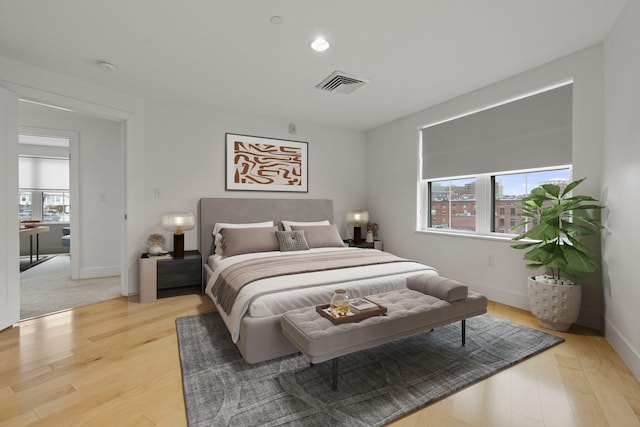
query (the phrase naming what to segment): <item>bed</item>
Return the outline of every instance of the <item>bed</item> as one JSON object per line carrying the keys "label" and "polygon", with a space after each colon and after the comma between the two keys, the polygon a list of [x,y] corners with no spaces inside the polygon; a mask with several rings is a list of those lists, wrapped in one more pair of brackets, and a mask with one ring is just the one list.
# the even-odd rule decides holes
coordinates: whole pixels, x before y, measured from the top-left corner
{"label": "bed", "polygon": [[[344,247],[334,222],[333,201],[325,199],[258,199],[236,198],[201,198],[198,205],[198,247],[203,257],[203,277],[206,294],[211,298],[229,331],[230,338],[236,345],[246,362],[256,363],[293,353],[298,351],[281,332],[280,318],[285,311],[329,302],[335,289],[346,288],[352,298],[406,288],[406,278],[418,274],[438,274],[432,267],[375,250]],[[301,242],[294,239],[301,236],[308,248],[297,247]],[[291,221],[288,227],[291,231],[283,232],[283,221]],[[332,268],[337,261],[340,268]]]}

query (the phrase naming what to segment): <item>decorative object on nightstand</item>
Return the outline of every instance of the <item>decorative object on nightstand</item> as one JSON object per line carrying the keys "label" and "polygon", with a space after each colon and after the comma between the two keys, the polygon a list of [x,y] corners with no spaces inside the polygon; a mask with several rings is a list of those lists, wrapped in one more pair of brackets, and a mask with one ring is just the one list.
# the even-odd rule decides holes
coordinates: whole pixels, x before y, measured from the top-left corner
{"label": "decorative object on nightstand", "polygon": [[147,245],[149,245],[148,253],[151,255],[160,255],[166,253],[163,247],[166,240],[163,235],[154,233],[148,236]]}
{"label": "decorative object on nightstand", "polygon": [[361,209],[355,209],[348,212],[347,216],[347,220],[349,223],[353,223],[354,230],[354,234],[353,239],[356,245],[361,243],[361,223],[365,223],[368,222],[369,216],[368,211]]}
{"label": "decorative object on nightstand", "polygon": [[190,230],[195,227],[195,215],[193,212],[186,210],[179,210],[177,211],[173,211],[163,214],[161,223],[163,228],[174,233],[174,250],[173,254],[174,258],[184,258],[184,231]]}
{"label": "decorative object on nightstand", "polygon": [[377,233],[378,228],[378,224],[376,223],[367,223],[367,231],[366,242],[369,243],[373,243],[374,241],[375,234]]}

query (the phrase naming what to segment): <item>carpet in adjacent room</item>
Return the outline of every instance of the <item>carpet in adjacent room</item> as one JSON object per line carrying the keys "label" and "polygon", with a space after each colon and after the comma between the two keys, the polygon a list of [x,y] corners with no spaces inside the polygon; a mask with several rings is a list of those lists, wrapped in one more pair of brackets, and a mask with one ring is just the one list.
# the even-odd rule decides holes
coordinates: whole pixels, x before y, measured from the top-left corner
{"label": "carpet in adjacent room", "polygon": [[185,399],[189,426],[381,426],[454,393],[561,342],[562,338],[489,315],[478,316],[467,320],[467,346],[461,346],[460,322],[340,358],[339,391],[331,391],[331,361],[310,367],[307,360],[298,354],[256,364],[246,364],[231,340],[228,332],[217,312],[180,318],[176,320]]}

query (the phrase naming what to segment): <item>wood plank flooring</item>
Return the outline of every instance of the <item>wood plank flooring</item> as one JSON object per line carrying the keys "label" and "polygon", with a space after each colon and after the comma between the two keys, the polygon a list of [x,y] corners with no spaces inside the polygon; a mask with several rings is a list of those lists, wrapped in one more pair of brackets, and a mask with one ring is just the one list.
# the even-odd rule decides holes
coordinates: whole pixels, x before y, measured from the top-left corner
{"label": "wood plank flooring", "polygon": [[[23,322],[0,333],[0,426],[185,426],[186,422],[174,318],[215,310],[207,296],[187,295],[141,304],[123,297]],[[640,385],[605,340],[594,331],[577,327],[566,333],[560,333],[566,342],[391,424],[397,427],[442,426],[640,426]],[[490,302],[489,313],[536,328],[538,324],[529,312]]]}

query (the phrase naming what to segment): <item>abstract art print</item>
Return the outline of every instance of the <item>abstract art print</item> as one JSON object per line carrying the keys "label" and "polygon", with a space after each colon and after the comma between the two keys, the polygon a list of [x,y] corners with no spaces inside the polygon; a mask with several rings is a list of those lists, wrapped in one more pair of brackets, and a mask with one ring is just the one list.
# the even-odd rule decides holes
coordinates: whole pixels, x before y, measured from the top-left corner
{"label": "abstract art print", "polygon": [[308,162],[307,155],[308,147],[306,142],[293,141],[226,133],[226,190],[266,191],[279,192],[308,192]]}

